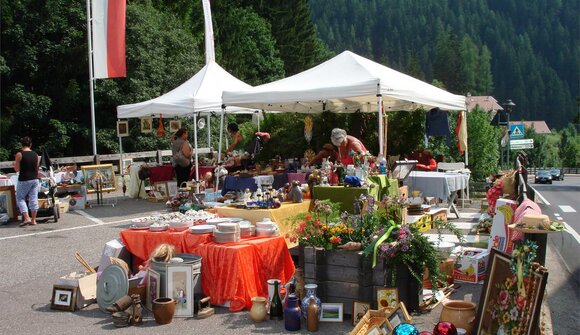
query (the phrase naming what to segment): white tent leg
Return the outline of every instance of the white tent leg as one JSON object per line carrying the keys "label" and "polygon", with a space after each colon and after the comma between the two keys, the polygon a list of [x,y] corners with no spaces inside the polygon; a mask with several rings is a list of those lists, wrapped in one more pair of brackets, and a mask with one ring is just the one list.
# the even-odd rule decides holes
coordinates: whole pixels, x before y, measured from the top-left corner
{"label": "white tent leg", "polygon": [[[225,110],[225,105],[222,105],[221,117],[220,124],[219,139],[218,154],[218,158],[217,163],[218,161],[218,167],[221,160],[222,141],[223,135],[224,120]],[[215,173],[216,182],[215,185],[215,191],[217,192],[219,189],[219,177],[218,173]]]}
{"label": "white tent leg", "polygon": [[122,184],[123,196],[125,196],[126,186],[124,175],[124,166],[123,152],[122,141],[122,137],[118,136],[119,140],[120,156],[119,173],[121,176]]}
{"label": "white tent leg", "polygon": [[208,114],[207,117],[207,144],[208,148],[211,148],[211,135],[210,118],[210,114]]}
{"label": "white tent leg", "polygon": [[200,191],[199,186],[200,188],[199,179],[199,171],[198,154],[198,150],[197,123],[197,114],[194,114],[194,137],[195,157],[195,166],[196,186],[196,192],[199,193]]}
{"label": "white tent leg", "polygon": [[377,108],[378,112],[379,134],[379,154],[384,156],[386,154],[383,152],[384,138],[383,120],[382,105],[382,96],[381,94],[377,94]]}

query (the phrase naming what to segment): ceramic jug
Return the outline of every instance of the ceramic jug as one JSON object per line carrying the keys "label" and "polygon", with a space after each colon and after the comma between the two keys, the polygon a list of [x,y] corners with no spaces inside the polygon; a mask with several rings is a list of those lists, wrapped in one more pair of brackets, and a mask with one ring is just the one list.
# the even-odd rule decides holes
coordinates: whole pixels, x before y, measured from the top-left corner
{"label": "ceramic jug", "polygon": [[267,299],[263,297],[256,297],[252,298],[252,306],[250,312],[250,317],[253,321],[258,322],[265,320],[267,313],[266,305]]}
{"label": "ceramic jug", "polygon": [[440,321],[446,321],[450,322],[458,328],[462,328],[466,330],[467,335],[472,335],[476,317],[476,307],[475,303],[461,300],[447,300],[442,303],[443,307],[440,317]]}
{"label": "ceramic jug", "polygon": [[301,326],[301,310],[299,305],[299,301],[297,297],[292,295],[287,298],[287,305],[284,311],[285,329],[289,331],[295,331],[300,330]]}
{"label": "ceramic jug", "polygon": [[306,311],[310,302],[310,300],[311,296],[314,300],[314,302],[318,308],[318,321],[320,318],[321,311],[320,306],[321,302],[320,298],[316,296],[316,292],[317,286],[316,284],[307,284],[303,287],[307,290],[306,291],[305,297],[302,302],[302,313],[304,318],[307,318],[307,315]]}

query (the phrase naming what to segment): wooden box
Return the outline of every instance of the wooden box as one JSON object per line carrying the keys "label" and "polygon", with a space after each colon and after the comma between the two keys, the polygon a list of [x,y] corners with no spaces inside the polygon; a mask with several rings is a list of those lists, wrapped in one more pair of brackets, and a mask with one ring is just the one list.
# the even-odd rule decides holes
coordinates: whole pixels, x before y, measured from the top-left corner
{"label": "wooden box", "polygon": [[361,320],[359,322],[351,332],[350,335],[366,335],[370,330],[374,326],[380,327],[387,319],[387,311],[383,309],[384,310],[368,310]]}

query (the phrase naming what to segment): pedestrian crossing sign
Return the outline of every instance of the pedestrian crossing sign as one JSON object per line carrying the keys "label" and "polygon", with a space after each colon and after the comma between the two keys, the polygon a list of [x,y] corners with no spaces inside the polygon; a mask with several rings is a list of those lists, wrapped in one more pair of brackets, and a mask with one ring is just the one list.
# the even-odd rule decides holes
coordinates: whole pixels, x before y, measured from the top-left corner
{"label": "pedestrian crossing sign", "polygon": [[510,139],[514,139],[523,138],[524,136],[524,125],[520,123],[521,124],[510,124]]}

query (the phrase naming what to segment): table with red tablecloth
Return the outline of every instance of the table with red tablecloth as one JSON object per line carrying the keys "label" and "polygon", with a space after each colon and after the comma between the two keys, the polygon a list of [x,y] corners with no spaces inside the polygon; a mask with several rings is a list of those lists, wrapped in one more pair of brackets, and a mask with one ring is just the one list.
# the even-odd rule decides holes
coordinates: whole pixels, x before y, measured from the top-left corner
{"label": "table with red tablecloth", "polygon": [[158,166],[153,166],[149,168],[150,172],[149,180],[151,184],[158,182],[173,180],[175,176],[175,172],[173,166],[171,165],[162,165]]}
{"label": "table with red tablecloth", "polygon": [[172,231],[156,232],[127,229],[120,232],[121,239],[126,247],[136,258],[135,262],[144,263],[154,248],[161,243],[168,243],[176,247],[176,252],[197,254],[202,256],[202,268],[201,275],[203,293],[211,297],[211,304],[223,305],[229,302],[231,311],[239,311],[245,308],[251,309],[251,297],[268,295],[267,280],[274,278],[286,282],[293,276],[295,267],[283,237],[259,237],[244,239],[236,243],[220,244],[214,243],[210,234],[192,234],[187,231],[178,232]]}

